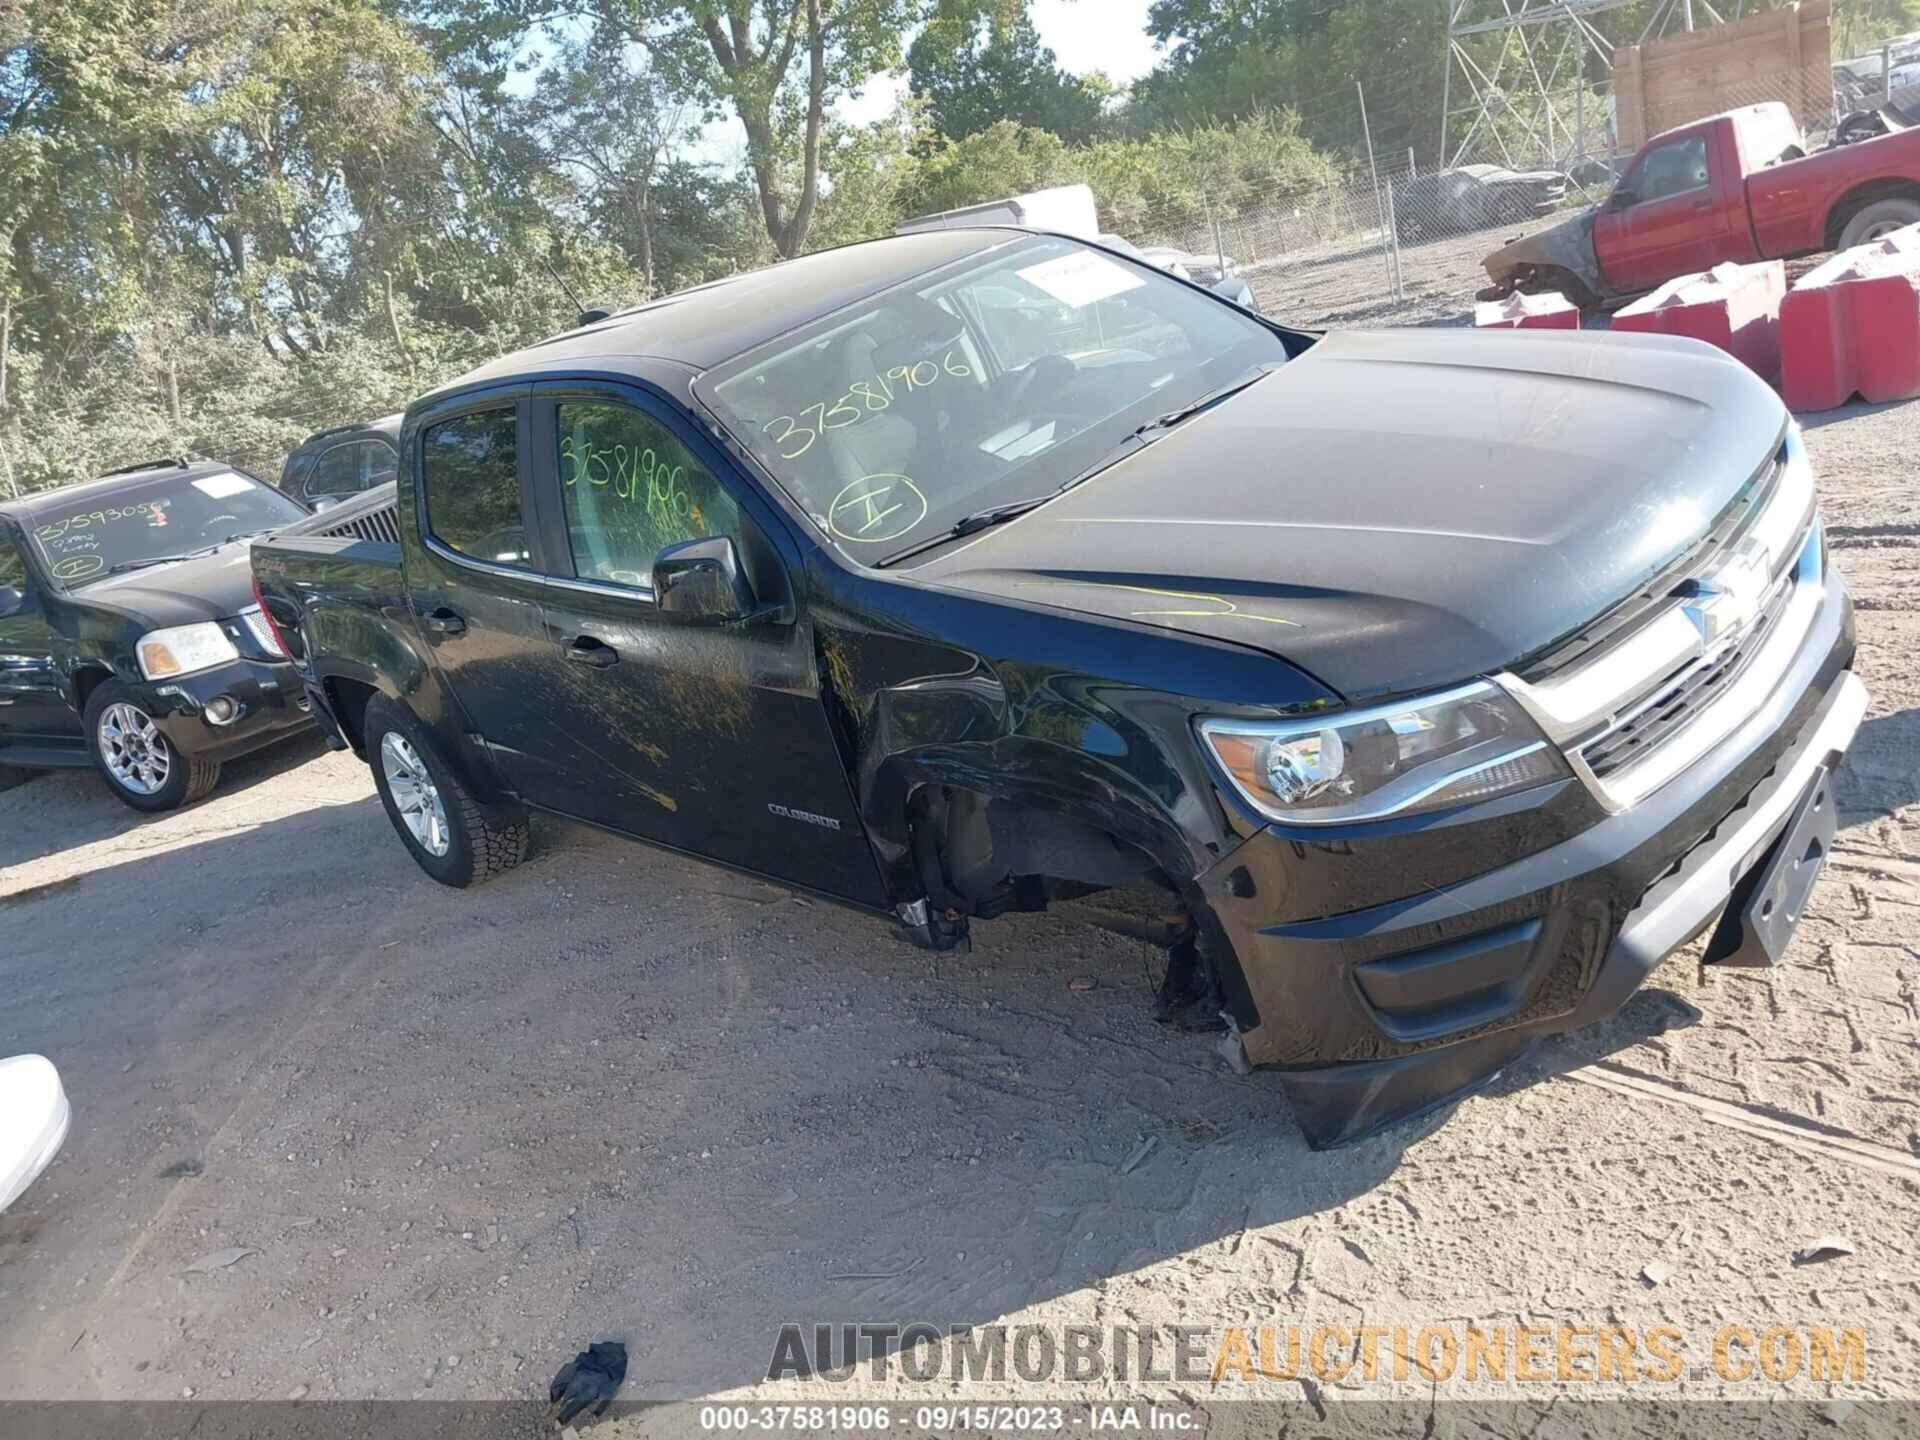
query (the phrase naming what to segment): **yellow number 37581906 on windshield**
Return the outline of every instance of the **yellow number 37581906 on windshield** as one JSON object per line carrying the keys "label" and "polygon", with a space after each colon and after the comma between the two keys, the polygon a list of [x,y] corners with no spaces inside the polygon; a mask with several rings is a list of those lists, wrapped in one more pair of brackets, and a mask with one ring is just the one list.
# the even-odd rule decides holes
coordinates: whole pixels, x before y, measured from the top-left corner
{"label": "yellow number 37581906 on windshield", "polygon": [[[944,376],[967,378],[975,373],[958,346],[950,347],[937,365],[932,359],[895,367],[854,384],[834,400],[817,402],[792,415],[777,416],[763,427],[763,434],[784,426],[772,437],[782,460],[795,461],[807,453],[822,433],[857,424],[869,414],[888,410],[901,391],[908,393],[933,386]],[[811,415],[813,424],[803,424]]]}

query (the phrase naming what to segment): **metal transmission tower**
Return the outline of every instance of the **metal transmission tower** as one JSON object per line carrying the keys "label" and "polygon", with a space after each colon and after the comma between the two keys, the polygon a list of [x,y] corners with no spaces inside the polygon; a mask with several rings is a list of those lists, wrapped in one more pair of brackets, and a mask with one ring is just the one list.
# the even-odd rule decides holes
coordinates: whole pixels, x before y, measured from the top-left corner
{"label": "metal transmission tower", "polygon": [[[1725,13],[1706,0],[1657,0],[1644,22],[1633,28],[1612,12],[1642,8],[1644,0],[1441,0],[1447,12],[1449,56],[1443,92],[1440,153],[1444,164],[1458,163],[1476,143],[1494,151],[1510,166],[1548,163],[1565,170],[1590,155],[1608,153],[1606,103],[1584,82],[1590,56],[1610,68],[1616,46],[1652,40],[1672,31],[1739,18],[1749,10],[1771,9],[1772,0],[1720,0]],[[1454,107],[1455,77],[1471,101]],[[1499,36],[1499,48],[1489,56],[1493,36]]]}

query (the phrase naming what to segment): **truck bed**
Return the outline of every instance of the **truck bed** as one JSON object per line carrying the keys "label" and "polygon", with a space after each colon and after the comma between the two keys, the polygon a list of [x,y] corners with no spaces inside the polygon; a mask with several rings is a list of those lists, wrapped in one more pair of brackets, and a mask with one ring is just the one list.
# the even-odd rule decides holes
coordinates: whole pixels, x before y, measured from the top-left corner
{"label": "truck bed", "polygon": [[1835,204],[1863,186],[1877,182],[1906,185],[1920,192],[1920,129],[1912,129],[1790,160],[1752,173],[1745,180],[1749,211],[1760,254],[1767,257],[1791,256],[1826,249],[1830,242],[1828,219]]}

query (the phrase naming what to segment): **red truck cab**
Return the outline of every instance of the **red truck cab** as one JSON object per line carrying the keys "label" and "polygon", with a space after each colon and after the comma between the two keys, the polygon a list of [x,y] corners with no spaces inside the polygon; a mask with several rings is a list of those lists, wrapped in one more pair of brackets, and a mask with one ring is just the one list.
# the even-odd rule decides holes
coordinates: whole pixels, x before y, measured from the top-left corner
{"label": "red truck cab", "polygon": [[1676,277],[1721,264],[1791,257],[1861,242],[1920,219],[1920,129],[1905,130],[1807,155],[1803,136],[1785,104],[1770,102],[1720,114],[1653,136],[1631,161],[1611,195],[1598,209],[1504,246],[1484,262],[1497,291],[1560,289],[1576,300],[1593,301],[1640,294]]}

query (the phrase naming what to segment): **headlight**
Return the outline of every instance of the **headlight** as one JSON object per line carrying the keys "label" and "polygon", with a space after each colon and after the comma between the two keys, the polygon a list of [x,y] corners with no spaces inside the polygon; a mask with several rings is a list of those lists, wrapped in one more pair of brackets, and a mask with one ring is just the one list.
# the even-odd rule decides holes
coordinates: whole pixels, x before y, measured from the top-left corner
{"label": "headlight", "polygon": [[1479,682],[1456,690],[1390,705],[1307,720],[1266,723],[1219,719],[1201,721],[1199,732],[1243,798],[1270,819],[1296,824],[1331,824],[1424,812],[1491,798],[1569,775],[1565,761],[1511,697],[1495,684]]}
{"label": "headlight", "polygon": [[237,649],[217,624],[205,622],[150,632],[141,638],[136,648],[143,674],[151,680],[187,675],[238,659]]}

